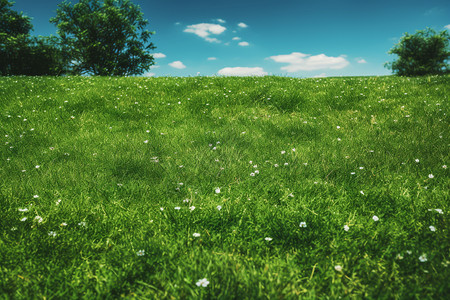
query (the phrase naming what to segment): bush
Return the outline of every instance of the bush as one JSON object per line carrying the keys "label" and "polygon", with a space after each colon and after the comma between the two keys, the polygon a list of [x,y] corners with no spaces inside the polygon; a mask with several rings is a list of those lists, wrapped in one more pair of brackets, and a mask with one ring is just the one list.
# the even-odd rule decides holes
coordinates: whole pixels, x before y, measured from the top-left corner
{"label": "bush", "polygon": [[406,33],[400,40],[388,53],[398,55],[398,59],[392,62],[384,64],[386,68],[392,69],[393,73],[402,76],[412,76],[435,75],[449,73],[449,66],[447,62],[450,56],[449,45],[450,37],[447,31],[442,31],[438,33],[432,29],[428,29],[416,31],[413,35]]}

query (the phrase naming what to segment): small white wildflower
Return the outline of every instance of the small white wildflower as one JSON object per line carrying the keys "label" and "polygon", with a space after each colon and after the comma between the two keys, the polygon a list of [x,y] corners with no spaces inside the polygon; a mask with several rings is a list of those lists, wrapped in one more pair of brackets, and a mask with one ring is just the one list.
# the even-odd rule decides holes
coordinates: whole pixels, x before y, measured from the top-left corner
{"label": "small white wildflower", "polygon": [[195,206],[191,206],[188,208],[192,211],[194,211],[196,207]]}
{"label": "small white wildflower", "polygon": [[436,231],[436,228],[433,226],[429,226],[429,229],[434,232]]}
{"label": "small white wildflower", "polygon": [[422,262],[426,262],[427,260],[427,255],[426,254],[422,254],[419,258],[419,261]]}
{"label": "small white wildflower", "polygon": [[406,253],[410,255],[412,254],[412,251],[410,250],[406,250]]}
{"label": "small white wildflower", "polygon": [[285,154],[287,152],[283,150],[282,152],[281,150],[281,154]]}
{"label": "small white wildflower", "polygon": [[27,220],[27,217],[23,217],[20,221],[24,222],[25,221]]}
{"label": "small white wildflower", "polygon": [[185,199],[184,198],[183,203],[187,203],[191,200],[189,199]]}
{"label": "small white wildflower", "polygon": [[271,241],[274,240],[270,237],[266,237],[265,240],[267,241]]}
{"label": "small white wildflower", "polygon": [[56,237],[57,234],[55,233],[57,232],[51,231],[47,234],[52,237]]}
{"label": "small white wildflower", "polygon": [[433,174],[429,174],[428,176],[430,179],[434,178],[434,175]]}
{"label": "small white wildflower", "polygon": [[357,174],[354,172],[349,173],[352,175],[353,175]]}
{"label": "small white wildflower", "polygon": [[219,211],[223,208],[222,207],[221,205],[217,205],[216,209],[217,208]]}
{"label": "small white wildflower", "polygon": [[300,222],[299,226],[302,228],[303,228],[307,227],[306,222]]}
{"label": "small white wildflower", "polygon": [[40,168],[40,165],[36,165],[35,168],[38,169]]}
{"label": "small white wildflower", "polygon": [[220,193],[221,189],[220,191],[220,188],[216,188],[215,191],[216,194]]}
{"label": "small white wildflower", "polygon": [[146,145],[149,141],[148,140],[144,140],[144,142]]}
{"label": "small white wildflower", "polygon": [[345,231],[349,231],[349,226],[348,225],[344,225],[344,229]]}
{"label": "small white wildflower", "polygon": [[86,222],[82,221],[83,222],[79,222],[78,225],[81,226],[86,227]]}
{"label": "small white wildflower", "polygon": [[442,209],[436,209],[434,210],[440,214],[444,214],[443,213]]}
{"label": "small white wildflower", "polygon": [[200,237],[200,234],[198,233],[193,233],[193,236],[196,237]]}
{"label": "small white wildflower", "polygon": [[278,164],[274,164],[274,167],[278,167],[279,165]]}
{"label": "small white wildflower", "polygon": [[296,149],[294,148],[291,150],[294,152],[296,152]]}
{"label": "small white wildflower", "polygon": [[198,286],[206,287],[208,286],[210,282],[205,278],[201,279],[195,284]]}
{"label": "small white wildflower", "polygon": [[43,220],[43,218],[39,216],[37,216],[33,219],[39,223],[41,223]]}
{"label": "small white wildflower", "polygon": [[250,172],[250,176],[254,177],[255,175],[256,174],[252,172],[251,174]]}
{"label": "small white wildflower", "polygon": [[401,254],[397,254],[396,259],[401,260],[404,258]]}
{"label": "small white wildflower", "polygon": [[366,195],[363,193],[365,192],[361,190],[360,192],[362,195]]}
{"label": "small white wildflower", "polygon": [[415,162],[418,163],[421,161],[419,159],[415,159]]}
{"label": "small white wildflower", "polygon": [[11,231],[16,231],[17,229],[17,227],[13,227],[12,226]]}
{"label": "small white wildflower", "polygon": [[342,266],[338,265],[337,264],[334,268],[336,271],[341,272],[342,272],[343,268]]}
{"label": "small white wildflower", "polygon": [[342,128],[340,126],[336,126],[337,130],[338,129]]}
{"label": "small white wildflower", "polygon": [[447,167],[447,165],[443,165],[442,168],[446,169]]}
{"label": "small white wildflower", "polygon": [[162,207],[159,208],[161,209],[159,210],[164,211],[164,208]]}
{"label": "small white wildflower", "polygon": [[291,193],[287,196],[290,197],[294,197],[293,193]]}
{"label": "small white wildflower", "polygon": [[59,225],[61,226],[67,226],[67,223],[64,222]]}
{"label": "small white wildflower", "polygon": [[341,138],[337,138],[337,141],[342,141]]}
{"label": "small white wildflower", "polygon": [[254,170],[256,171],[253,173],[258,174],[260,173],[259,170]]}
{"label": "small white wildflower", "polygon": [[28,208],[22,208],[24,209],[21,208],[17,209],[21,212],[27,212],[28,210]]}
{"label": "small white wildflower", "polygon": [[375,214],[372,218],[375,222],[378,221],[379,221],[379,219]]}
{"label": "small white wildflower", "polygon": [[285,164],[284,162],[284,166],[288,166],[288,165],[287,161]]}
{"label": "small white wildflower", "polygon": [[140,250],[137,252],[137,256],[144,256],[145,254],[145,250]]}
{"label": "small white wildflower", "polygon": [[33,198],[39,198],[39,195],[34,195]]}
{"label": "small white wildflower", "polygon": [[59,205],[60,204],[62,200],[60,199],[59,198],[56,202],[56,205]]}
{"label": "small white wildflower", "polygon": [[182,207],[176,207],[173,209],[178,210],[182,209],[180,208]]}

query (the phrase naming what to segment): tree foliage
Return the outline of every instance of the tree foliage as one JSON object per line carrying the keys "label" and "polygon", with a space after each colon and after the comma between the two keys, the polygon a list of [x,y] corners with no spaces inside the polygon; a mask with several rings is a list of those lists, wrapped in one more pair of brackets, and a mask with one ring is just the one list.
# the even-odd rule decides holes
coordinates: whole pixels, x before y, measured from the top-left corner
{"label": "tree foliage", "polygon": [[73,73],[78,74],[111,75],[139,75],[147,71],[154,62],[149,50],[156,48],[149,42],[152,32],[145,29],[149,21],[144,19],[140,7],[127,0],[81,0],[76,5],[66,2],[60,4],[56,16],[49,20],[58,27],[58,32]]}
{"label": "tree foliage", "polygon": [[13,3],[6,0],[0,0],[0,75],[56,75],[64,73],[65,67],[65,62],[55,37],[33,37],[29,34],[33,27],[31,23],[30,18],[11,9]]}
{"label": "tree foliage", "polygon": [[417,76],[449,73],[449,67],[448,60],[450,56],[449,46],[450,36],[447,31],[442,31],[438,33],[432,29],[429,28],[417,31],[413,35],[406,33],[400,40],[388,53],[397,55],[398,59],[385,65],[387,68],[391,69],[396,74],[400,76]]}

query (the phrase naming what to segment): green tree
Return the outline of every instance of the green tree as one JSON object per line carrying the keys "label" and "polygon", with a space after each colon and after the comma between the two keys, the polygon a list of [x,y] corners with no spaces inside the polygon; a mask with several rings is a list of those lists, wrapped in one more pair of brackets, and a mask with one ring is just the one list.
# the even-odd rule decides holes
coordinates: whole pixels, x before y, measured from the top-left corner
{"label": "green tree", "polygon": [[0,75],[56,75],[64,73],[66,63],[63,58],[61,50],[55,37],[33,37],[29,34],[33,28],[30,18],[11,9],[14,3],[7,0],[0,0]]}
{"label": "green tree", "polygon": [[417,31],[413,35],[406,33],[400,40],[388,53],[397,55],[398,59],[392,62],[386,63],[385,66],[390,69],[396,74],[400,76],[417,76],[437,74],[444,74],[449,72],[449,64],[447,63],[450,56],[449,46],[450,36],[447,31],[442,31],[438,33],[432,29],[429,28]]}
{"label": "green tree", "polygon": [[49,21],[56,25],[66,54],[70,62],[71,71],[76,74],[113,75],[139,75],[149,70],[154,63],[153,56],[148,52],[155,48],[149,41],[153,33],[147,30],[148,20],[144,19],[140,7],[127,0],[81,0],[76,5],[66,2],[60,4],[56,16]]}

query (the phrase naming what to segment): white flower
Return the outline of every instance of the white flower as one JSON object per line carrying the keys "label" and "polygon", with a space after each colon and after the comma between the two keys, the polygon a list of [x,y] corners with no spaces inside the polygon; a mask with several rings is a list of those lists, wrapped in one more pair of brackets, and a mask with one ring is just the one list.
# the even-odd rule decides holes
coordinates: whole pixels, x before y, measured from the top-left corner
{"label": "white flower", "polygon": [[195,284],[198,286],[206,287],[208,286],[210,282],[205,278],[201,279]]}
{"label": "white flower", "polygon": [[216,208],[220,211],[222,208],[221,204],[220,206],[219,204]]}
{"label": "white flower", "polygon": [[415,159],[415,162],[418,163],[419,163],[419,159]]}
{"label": "white flower", "polygon": [[254,174],[255,172],[255,174],[259,174],[259,170],[255,170]]}
{"label": "white flower", "polygon": [[159,210],[164,211],[164,208],[162,207],[159,208],[161,209]]}
{"label": "white flower", "polygon": [[363,195],[364,195],[364,193],[361,189],[360,193]]}
{"label": "white flower", "polygon": [[56,205],[59,205],[61,201],[61,199],[59,199],[56,201]]}
{"label": "white flower", "polygon": [[419,261],[422,262],[426,262],[427,260],[427,255],[426,254],[422,254],[419,258]]}
{"label": "white flower", "polygon": [[300,222],[300,225],[298,225],[302,228],[303,228],[307,227],[306,222]]}
{"label": "white flower", "polygon": [[343,268],[342,266],[338,265],[337,264],[334,268],[336,271],[341,272],[342,272]]}
{"label": "white flower", "polygon": [[22,208],[24,209],[19,208],[18,210],[21,212],[27,212],[28,210],[28,208]]}
{"label": "white flower", "polygon": [[37,216],[33,219],[39,223],[41,223],[43,220],[43,218],[39,216]]}
{"label": "white flower", "polygon": [[287,152],[283,150],[282,152],[281,150],[281,154],[285,154]]}
{"label": "white flower", "polygon": [[33,198],[39,198],[39,195],[34,195]]}
{"label": "white flower", "polygon": [[144,256],[145,254],[145,250],[140,250],[137,252],[137,256]]}
{"label": "white flower", "polygon": [[345,231],[349,231],[349,226],[348,225],[344,225],[344,229]]}
{"label": "white flower", "polygon": [[253,173],[250,173],[250,176],[253,177],[255,176],[255,173],[251,172]]}
{"label": "white flower", "polygon": [[371,218],[375,221],[379,221],[379,218],[375,215]]}
{"label": "white flower", "polygon": [[27,217],[23,217],[20,221],[24,222],[25,221],[27,220]]}
{"label": "white flower", "polygon": [[215,193],[218,193],[216,194],[220,193],[220,188],[216,188],[215,191]]}
{"label": "white flower", "polygon": [[266,237],[265,240],[268,241],[272,241],[272,238],[270,237]]}
{"label": "white flower", "polygon": [[288,165],[287,161],[286,163],[284,163],[285,166],[289,166]]}
{"label": "white flower", "polygon": [[143,142],[147,144],[147,143],[150,141],[146,140]]}
{"label": "white flower", "polygon": [[80,226],[86,227],[86,222],[83,221],[77,224]]}
{"label": "white flower", "polygon": [[40,168],[40,165],[36,165],[35,168],[38,169]]}
{"label": "white flower", "polygon": [[182,209],[180,208],[182,207],[176,207],[173,209],[178,210]]}
{"label": "white flower", "polygon": [[447,165],[443,165],[442,168],[446,169],[447,167]]}
{"label": "white flower", "polygon": [[337,130],[338,129],[342,128],[340,126],[336,126]]}
{"label": "white flower", "polygon": [[275,168],[276,167],[280,166],[278,164],[274,164]]}
{"label": "white flower", "polygon": [[193,236],[196,237],[200,237],[200,234],[198,233],[193,233]]}
{"label": "white flower", "polygon": [[64,222],[59,225],[61,226],[67,226],[67,223]]}
{"label": "white flower", "polygon": [[188,208],[192,211],[195,210],[196,207],[195,206],[191,206]]}
{"label": "white flower", "polygon": [[433,174],[429,174],[428,176],[430,179],[434,178],[434,175]]}
{"label": "white flower", "polygon": [[435,230],[436,232],[436,228],[433,226],[429,226],[429,229],[434,232]]}
{"label": "white flower", "polygon": [[440,214],[444,214],[443,213],[442,209],[436,209],[434,210]]}
{"label": "white flower", "polygon": [[57,234],[53,231],[51,231],[47,234],[52,237],[56,237]]}
{"label": "white flower", "polygon": [[404,258],[401,254],[397,254],[396,259],[401,260]]}
{"label": "white flower", "polygon": [[357,174],[354,172],[349,173],[352,175],[353,175]]}
{"label": "white flower", "polygon": [[295,152],[296,150],[297,149],[293,148],[292,151]]}
{"label": "white flower", "polygon": [[191,200],[188,199],[185,199],[184,198],[183,203],[187,203]]}

